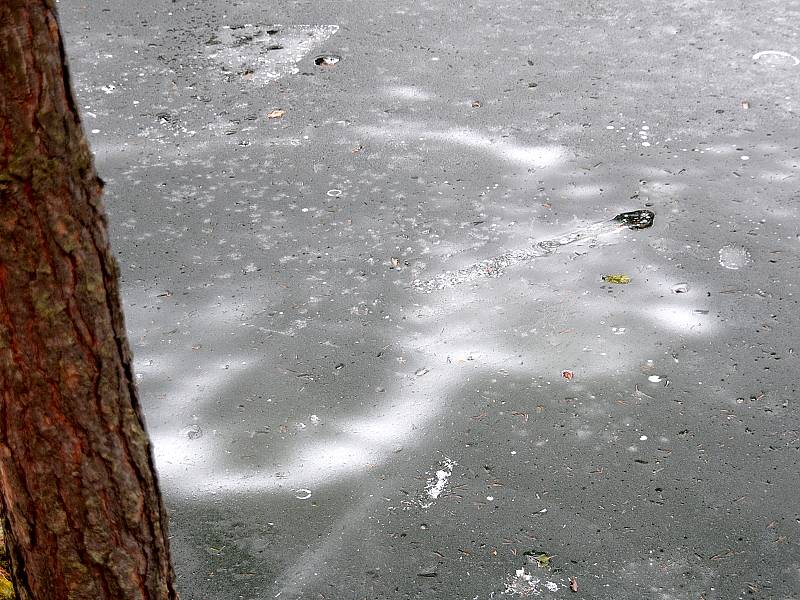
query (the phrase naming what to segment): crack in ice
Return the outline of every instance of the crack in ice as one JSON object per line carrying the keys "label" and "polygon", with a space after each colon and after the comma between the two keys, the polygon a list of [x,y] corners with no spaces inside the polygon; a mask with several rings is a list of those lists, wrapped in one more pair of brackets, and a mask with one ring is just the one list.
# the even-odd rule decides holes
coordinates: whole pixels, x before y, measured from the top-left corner
{"label": "crack in ice", "polygon": [[553,254],[561,247],[583,239],[615,232],[622,228],[643,229],[652,225],[654,214],[650,211],[638,210],[619,214],[611,220],[595,223],[568,233],[557,238],[540,241],[528,247],[515,249],[455,271],[447,271],[427,280],[416,279],[410,284],[419,291],[428,293],[485,278],[496,278],[501,276],[508,267]]}

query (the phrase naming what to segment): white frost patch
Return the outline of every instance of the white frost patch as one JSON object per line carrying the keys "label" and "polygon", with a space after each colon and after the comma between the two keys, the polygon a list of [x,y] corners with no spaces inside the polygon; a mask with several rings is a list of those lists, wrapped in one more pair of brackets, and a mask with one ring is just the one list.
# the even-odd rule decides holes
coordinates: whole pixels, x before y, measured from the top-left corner
{"label": "white frost patch", "polygon": [[527,572],[524,567],[516,570],[515,574],[507,577],[505,584],[505,589],[500,593],[504,595],[512,595],[525,597],[540,596],[544,591],[555,592],[559,591],[559,585],[555,582],[541,579]]}
{"label": "white frost patch", "polygon": [[444,489],[450,476],[452,475],[452,469],[455,464],[451,459],[445,459],[442,464],[444,468],[437,470],[435,483],[433,478],[429,479],[426,490],[428,497],[434,500],[438,498]]}
{"label": "white frost patch", "polygon": [[444,490],[452,474],[453,468],[457,463],[448,457],[445,457],[439,464],[434,476],[428,479],[425,490],[425,498],[419,501],[419,506],[425,509],[430,507],[440,496]]}
{"label": "white frost patch", "polygon": [[338,31],[338,25],[306,25],[288,26],[248,24],[235,29],[225,25],[217,32],[215,43],[208,45],[208,58],[233,70],[249,81],[259,85],[265,85],[284,76],[299,73],[297,65],[306,55]]}

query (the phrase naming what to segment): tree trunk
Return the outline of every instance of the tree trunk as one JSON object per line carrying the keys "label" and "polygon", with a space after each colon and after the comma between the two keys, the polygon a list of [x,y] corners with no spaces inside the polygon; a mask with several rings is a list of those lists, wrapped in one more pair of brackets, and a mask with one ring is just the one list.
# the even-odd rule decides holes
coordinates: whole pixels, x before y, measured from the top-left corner
{"label": "tree trunk", "polygon": [[3,490],[0,502],[16,590],[20,600],[176,599],[169,556],[166,519],[131,370],[131,361],[118,294],[118,270],[108,246],[106,223],[101,204],[102,181],[96,175],[71,88],[53,0],[0,0],[0,486]]}

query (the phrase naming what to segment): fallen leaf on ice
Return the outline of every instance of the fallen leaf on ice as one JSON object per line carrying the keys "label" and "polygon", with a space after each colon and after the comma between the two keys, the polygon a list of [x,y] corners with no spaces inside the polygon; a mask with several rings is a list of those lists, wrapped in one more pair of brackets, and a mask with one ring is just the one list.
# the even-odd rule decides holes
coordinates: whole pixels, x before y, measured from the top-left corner
{"label": "fallen leaf on ice", "polygon": [[629,275],[621,274],[611,274],[607,275],[603,275],[602,280],[608,283],[617,284],[626,284],[630,283],[632,279]]}
{"label": "fallen leaf on ice", "polygon": [[551,561],[553,556],[545,552],[527,551],[523,553],[523,555],[529,557],[530,562],[534,562],[541,568],[549,569],[551,565]]}

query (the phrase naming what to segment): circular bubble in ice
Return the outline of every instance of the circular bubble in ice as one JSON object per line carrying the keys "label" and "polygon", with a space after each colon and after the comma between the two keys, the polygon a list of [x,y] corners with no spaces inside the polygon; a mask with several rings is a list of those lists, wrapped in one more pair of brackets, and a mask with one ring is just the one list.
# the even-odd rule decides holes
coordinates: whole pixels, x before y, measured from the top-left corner
{"label": "circular bubble in ice", "polygon": [[686,293],[689,291],[689,287],[687,283],[680,283],[673,285],[671,288],[672,292],[678,294]]}
{"label": "circular bubble in ice", "polygon": [[725,268],[735,270],[748,266],[752,263],[752,259],[749,250],[744,246],[736,244],[729,244],[719,249],[719,264]]}
{"label": "circular bubble in ice", "polygon": [[800,65],[800,59],[788,52],[776,50],[767,50],[765,51],[760,51],[752,56],[752,60],[761,64],[779,66],[789,65],[790,66],[795,66]]}
{"label": "circular bubble in ice", "polygon": [[305,500],[310,498],[312,494],[311,490],[303,488],[294,490],[295,494],[295,498],[302,500]]}

